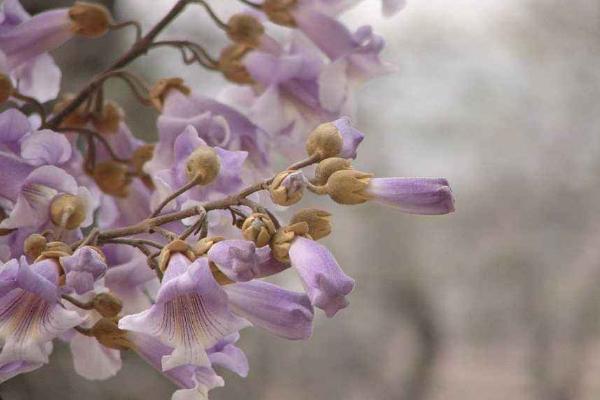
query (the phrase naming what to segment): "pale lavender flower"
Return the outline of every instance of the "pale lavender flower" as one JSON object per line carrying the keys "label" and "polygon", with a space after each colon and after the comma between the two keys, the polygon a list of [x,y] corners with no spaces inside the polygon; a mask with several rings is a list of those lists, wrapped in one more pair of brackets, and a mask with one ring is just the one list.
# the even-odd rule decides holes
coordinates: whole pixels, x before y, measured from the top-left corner
{"label": "pale lavender flower", "polygon": [[371,178],[364,192],[373,200],[398,208],[404,212],[415,214],[435,215],[440,214],[446,214],[454,211],[454,200],[452,192],[446,179],[440,178]]}
{"label": "pale lavender flower", "polygon": [[182,254],[172,255],[156,298],[156,303],[147,310],[138,314],[126,316],[119,321],[119,328],[147,334],[156,337],[173,348],[173,352],[162,357],[162,369],[166,371],[184,365],[211,366],[206,349],[215,345],[224,337],[240,330],[248,325],[246,321],[232,314],[228,307],[227,295],[215,280],[211,272],[206,258],[199,258],[193,263]]}
{"label": "pale lavender flower", "polygon": [[250,321],[253,325],[261,327],[276,335],[287,339],[296,340],[307,339],[312,333],[313,308],[307,294],[290,291],[273,284],[262,281],[253,281],[244,283],[237,283],[224,286],[229,299],[230,307],[234,313]]}
{"label": "pale lavender flower", "polygon": [[140,357],[174,383],[180,388],[172,395],[172,400],[199,400],[207,399],[209,390],[224,385],[224,380],[213,370],[212,365],[224,367],[243,377],[247,376],[248,370],[248,360],[242,351],[233,344],[238,340],[239,335],[235,334],[230,335],[220,340],[212,347],[206,350],[211,365],[201,367],[193,364],[182,365],[165,371],[162,367],[162,360],[173,352],[173,348],[148,335],[134,332],[128,332],[127,336],[133,345],[133,349]]}
{"label": "pale lavender flower", "polygon": [[339,266],[334,257],[326,247],[312,240],[297,236],[293,241],[289,251],[290,260],[292,265],[298,272],[311,302],[314,306],[324,310],[328,317],[332,317],[341,309],[345,308],[349,303],[345,296],[351,292],[354,286],[354,280],[346,275]]}
{"label": "pale lavender flower", "polygon": [[364,134],[352,126],[351,122],[349,117],[344,116],[332,122],[338,130],[342,136],[343,144],[341,152],[339,156],[345,158],[350,158],[355,159],[357,155],[357,150],[360,144],[364,138]]}
{"label": "pale lavender flower", "polygon": [[[28,176],[17,184],[13,183],[9,185],[0,187],[0,196],[15,201],[14,205],[8,217],[0,223],[0,228],[11,229],[22,227],[40,227],[50,224],[50,206],[53,199],[59,194],[67,194],[79,197],[84,205],[85,219],[80,226],[88,226],[92,223],[93,215],[93,201],[87,188],[78,185],[74,178],[63,170],[54,166],[41,166],[32,171]],[[22,166],[17,166],[13,163],[14,168],[11,173],[22,173]],[[9,157],[3,158],[0,153],[0,165],[6,161]],[[20,186],[15,192],[15,186]]]}
{"label": "pale lavender flower", "polygon": [[0,377],[5,378],[20,372],[36,368],[48,362],[49,344],[52,340],[85,320],[75,312],[64,309],[59,303],[59,267],[55,260],[48,259],[28,265],[23,257],[20,262],[14,259],[0,266],[0,343],[2,347],[0,354]]}
{"label": "pale lavender flower", "polygon": [[60,257],[60,262],[66,275],[66,284],[67,288],[73,289],[76,293],[81,295],[94,289],[94,283],[105,274],[107,268],[106,261],[103,255],[93,248],[88,246],[83,246],[75,251],[72,255]]}
{"label": "pale lavender flower", "polygon": [[245,240],[225,240],[216,243],[211,247],[207,254],[210,261],[216,264],[220,271],[224,273],[230,279],[237,282],[245,282],[257,278],[268,276],[282,271],[289,266],[279,262],[272,257],[270,248],[266,246],[257,249],[253,242]]}
{"label": "pale lavender flower", "polygon": [[187,96],[175,90],[171,90],[166,97],[162,113],[157,122],[159,133],[159,141],[156,147],[153,159],[147,163],[145,170],[150,174],[169,168],[176,158],[173,152],[175,140],[189,126],[194,127],[200,138],[204,140],[209,146],[216,146],[233,151],[247,151],[251,156],[250,160],[256,169],[263,170],[268,164],[265,132],[236,110],[226,105],[194,93]]}

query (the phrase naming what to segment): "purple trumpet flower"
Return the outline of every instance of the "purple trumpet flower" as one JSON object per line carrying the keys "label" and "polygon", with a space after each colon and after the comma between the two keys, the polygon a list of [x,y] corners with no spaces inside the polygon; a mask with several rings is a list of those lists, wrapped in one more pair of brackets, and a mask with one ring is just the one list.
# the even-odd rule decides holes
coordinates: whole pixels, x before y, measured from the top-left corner
{"label": "purple trumpet flower", "polygon": [[299,274],[311,303],[315,306],[325,311],[327,317],[332,317],[341,309],[347,307],[349,303],[345,296],[349,294],[354,288],[354,280],[346,275],[339,266],[334,257],[326,247],[312,240],[302,237],[296,237],[290,247],[289,254],[292,266],[297,270]]}
{"label": "purple trumpet flower", "polygon": [[82,294],[93,290],[95,281],[104,275],[107,269],[106,261],[103,255],[93,248],[88,246],[84,246],[76,250],[74,254],[60,258],[60,262],[66,274],[66,286],[72,289],[78,294]]}
{"label": "purple trumpet flower", "polygon": [[5,380],[19,373],[29,371],[39,367],[48,362],[48,356],[51,349],[51,341],[85,320],[76,311],[67,311],[59,302],[59,266],[55,260],[47,259],[28,265],[24,257],[19,262],[15,258],[0,266],[0,343],[2,347],[0,354],[0,382]]}
{"label": "purple trumpet flower", "polygon": [[447,180],[442,178],[397,178],[371,178],[365,190],[365,194],[373,200],[395,207],[404,212],[413,214],[436,215],[450,213],[454,211],[454,197]]}
{"label": "purple trumpet flower", "polygon": [[183,365],[164,371],[161,364],[163,359],[173,352],[173,348],[168,346],[151,336],[142,333],[130,332],[126,335],[133,346],[133,350],[144,360],[159,371],[180,388],[172,396],[171,400],[208,400],[208,391],[214,388],[224,386],[224,380],[213,370],[212,365],[220,366],[228,369],[243,377],[247,376],[248,370],[248,362],[244,353],[233,344],[239,339],[239,334],[232,334],[220,340],[212,347],[206,350],[211,364],[204,366],[199,366],[191,364]]}
{"label": "purple trumpet flower", "polygon": [[266,246],[257,249],[253,242],[245,240],[225,240],[215,243],[208,252],[208,257],[211,262],[215,263],[221,272],[222,272],[230,279],[237,282],[246,282],[256,278],[266,277],[282,271],[289,266],[279,262],[272,257],[270,248]]}
{"label": "purple trumpet flower", "polygon": [[261,281],[244,282],[223,286],[229,298],[229,305],[234,313],[250,321],[253,325],[261,327],[276,335],[288,339],[295,340],[308,339],[312,333],[313,308],[307,295],[287,290],[273,284]]}
{"label": "purple trumpet flower", "polygon": [[228,306],[227,295],[215,280],[211,272],[207,258],[199,258],[193,263],[182,254],[176,253],[170,259],[154,305],[147,310],[137,314],[126,316],[119,321],[119,328],[147,334],[156,337],[173,348],[173,352],[162,357],[162,368],[165,371],[184,365],[211,366],[206,349],[215,345],[226,336],[237,332],[248,325],[248,322],[232,314]]}

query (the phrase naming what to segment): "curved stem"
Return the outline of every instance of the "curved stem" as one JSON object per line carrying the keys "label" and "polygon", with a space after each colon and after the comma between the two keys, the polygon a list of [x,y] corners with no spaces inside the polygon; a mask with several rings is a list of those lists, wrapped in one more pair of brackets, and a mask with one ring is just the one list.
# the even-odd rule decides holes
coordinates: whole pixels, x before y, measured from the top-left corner
{"label": "curved stem", "polygon": [[197,185],[198,179],[199,178],[195,178],[190,181],[186,184],[172,193],[164,199],[154,211],[151,215],[151,217],[157,216],[164,207],[170,202],[175,199],[179,196],[192,188]]}
{"label": "curved stem", "polygon": [[109,29],[113,30],[117,30],[128,27],[134,27],[136,32],[136,41],[139,41],[142,36],[142,30],[141,26],[137,21],[131,20],[109,25]]}
{"label": "curved stem", "polygon": [[38,101],[34,98],[23,94],[15,90],[12,94],[14,98],[25,102],[33,106],[39,114],[43,125],[45,123],[47,116],[44,106]]}
{"label": "curved stem", "polygon": [[100,133],[95,131],[91,129],[80,127],[65,127],[56,129],[57,132],[72,132],[86,135],[89,137],[97,139],[106,149],[110,155],[113,160],[124,163],[128,163],[130,160],[120,158],[115,152],[112,148],[110,144]]}
{"label": "curved stem", "polygon": [[215,23],[218,27],[226,31],[228,30],[228,25],[221,20],[207,3],[203,0],[193,0],[197,3],[203,6],[211,18]]}

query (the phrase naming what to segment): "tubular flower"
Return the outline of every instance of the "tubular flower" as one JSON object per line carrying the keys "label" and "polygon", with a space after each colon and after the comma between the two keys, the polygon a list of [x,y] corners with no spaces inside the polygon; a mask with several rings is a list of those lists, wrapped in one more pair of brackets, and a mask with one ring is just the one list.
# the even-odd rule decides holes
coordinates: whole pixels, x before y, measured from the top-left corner
{"label": "tubular flower", "polygon": [[354,288],[354,280],[346,275],[341,269],[333,256],[326,247],[312,240],[300,236],[294,239],[289,250],[289,255],[292,265],[299,274],[311,303],[324,311],[328,317],[332,317],[341,309],[347,307],[349,303],[346,297]]}
{"label": "tubular flower", "polygon": [[48,355],[52,348],[51,341],[85,320],[74,311],[65,310],[59,302],[59,267],[55,259],[46,259],[30,265],[23,259],[19,261],[14,259],[0,266],[0,341],[2,348],[0,355],[0,381],[3,381],[19,373],[37,368],[48,362]]}
{"label": "tubular flower", "polygon": [[119,328],[156,336],[167,345],[173,347],[173,352],[162,357],[162,369],[166,371],[180,366],[192,364],[200,367],[211,366],[206,349],[215,345],[223,338],[249,325],[246,321],[232,314],[228,307],[227,295],[214,279],[206,258],[199,258],[193,263],[182,254],[176,253],[171,257],[154,305],[144,312],[124,317],[119,321]]}
{"label": "tubular flower", "polygon": [[107,269],[106,260],[103,254],[100,253],[99,250],[89,246],[85,246],[76,250],[74,254],[60,258],[60,262],[66,274],[66,286],[73,289],[78,294],[82,294],[93,290],[94,286],[94,282],[104,275]]}

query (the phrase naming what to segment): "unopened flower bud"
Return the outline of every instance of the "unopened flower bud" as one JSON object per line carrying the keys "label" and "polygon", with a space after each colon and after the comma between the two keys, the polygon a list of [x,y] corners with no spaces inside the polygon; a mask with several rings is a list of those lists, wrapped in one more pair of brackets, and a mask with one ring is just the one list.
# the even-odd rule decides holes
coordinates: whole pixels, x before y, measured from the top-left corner
{"label": "unopened flower bud", "polygon": [[325,185],[332,174],[338,171],[343,170],[351,170],[352,166],[351,161],[343,158],[337,157],[331,157],[323,160],[316,166],[315,170],[314,179],[313,183],[317,185]]}
{"label": "unopened flower bud", "polygon": [[333,123],[325,123],[320,125],[311,132],[306,141],[306,151],[309,156],[317,156],[319,160],[338,156],[343,146],[343,137]]}
{"label": "unopened flower bud", "polygon": [[171,90],[176,90],[187,96],[192,92],[189,87],[185,85],[183,79],[176,77],[173,78],[167,78],[161,79],[150,89],[149,94],[150,100],[152,104],[158,111],[162,111],[163,106],[166,98],[168,94]]}
{"label": "unopened flower bud", "polygon": [[308,225],[308,233],[313,240],[318,240],[330,234],[332,229],[330,220],[331,214],[325,211],[314,208],[307,208],[299,211],[291,218],[290,223],[291,225],[304,222]]}
{"label": "unopened flower bud", "polygon": [[227,36],[234,42],[247,45],[251,47],[257,47],[260,41],[260,37],[264,34],[265,29],[261,22],[255,17],[248,14],[240,13],[232,16],[227,23]]}
{"label": "unopened flower bud", "polygon": [[90,38],[96,38],[102,36],[108,31],[111,21],[111,17],[109,11],[102,5],[83,2],[76,2],[69,10],[69,16],[72,22],[71,28],[73,32],[79,35]]}
{"label": "unopened flower bud", "polygon": [[106,318],[101,318],[90,330],[90,335],[95,337],[103,346],[113,349],[124,350],[131,348],[132,344],[127,338],[127,332],[118,328],[118,325],[112,319]]}
{"label": "unopened flower bud", "polygon": [[292,9],[296,6],[297,0],[265,0],[262,5],[262,9],[271,22],[281,25],[291,27],[295,27],[296,25],[295,21],[291,13]]}
{"label": "unopened flower bud", "polygon": [[215,150],[207,146],[198,146],[190,155],[187,160],[186,167],[186,175],[190,181],[195,181],[200,185],[205,185],[209,184],[215,180],[219,174],[221,165],[220,164],[220,160]]}
{"label": "unopened flower bud", "polygon": [[52,200],[50,207],[50,218],[53,223],[66,229],[70,230],[78,228],[86,218],[86,207],[84,202],[80,197],[68,194],[62,194]]}
{"label": "unopened flower bud", "polygon": [[290,263],[289,252],[293,240],[298,236],[303,236],[307,235],[309,231],[309,225],[305,222],[298,222],[279,229],[275,234],[270,244],[272,255],[276,260],[285,263]]}
{"label": "unopened flower bud", "polygon": [[127,197],[129,190],[129,184],[131,180],[128,174],[128,170],[126,165],[122,163],[114,161],[106,161],[96,165],[93,172],[93,177],[97,185],[103,192],[116,197]]}
{"label": "unopened flower bud", "polygon": [[153,156],[154,152],[155,146],[154,144],[144,144],[136,149],[133,153],[131,157],[131,164],[133,168],[134,173],[140,175],[144,175],[143,168],[145,163],[151,160]]}
{"label": "unopened flower bud", "polygon": [[261,213],[253,213],[245,220],[242,226],[242,233],[244,238],[254,242],[257,247],[262,247],[268,244],[276,231],[275,226],[268,215]]}
{"label": "unopened flower bud", "polygon": [[96,129],[100,132],[106,134],[113,134],[117,132],[119,127],[120,122],[123,120],[124,114],[122,110],[116,103],[112,102],[106,102],[104,106],[100,116],[93,119],[93,124]]}
{"label": "unopened flower bud", "polygon": [[236,43],[226,47],[222,50],[218,62],[218,68],[223,74],[225,78],[232,82],[240,84],[253,84],[254,81],[247,70],[242,61],[244,57],[252,48],[248,46]]}
{"label": "unopened flower bud", "polygon": [[37,234],[32,234],[25,239],[24,246],[24,253],[29,259],[34,260],[39,257],[46,247],[47,243],[47,239],[43,235]]}
{"label": "unopened flower bud", "polygon": [[0,104],[4,103],[5,102],[9,99],[13,92],[13,87],[12,82],[9,76],[4,74],[0,74]]}
{"label": "unopened flower bud", "polygon": [[109,293],[98,293],[92,301],[93,308],[104,317],[111,318],[116,316],[122,311],[123,305],[120,299]]}
{"label": "unopened flower bud", "polygon": [[221,236],[212,236],[210,237],[206,237],[199,240],[192,248],[192,250],[197,257],[205,255],[215,243],[225,240],[225,238]]}
{"label": "unopened flower bud", "polygon": [[365,191],[373,175],[371,174],[353,170],[342,170],[334,173],[328,179],[326,187],[329,195],[337,203],[350,205],[363,203],[367,201],[370,197]]}
{"label": "unopened flower bud", "polygon": [[269,187],[269,191],[272,201],[276,204],[284,206],[289,206],[294,204],[301,200],[305,184],[305,178],[302,171],[289,170],[291,171],[284,171],[276,175]]}

